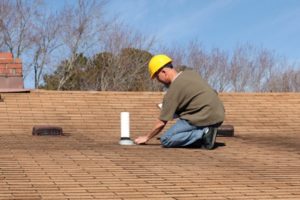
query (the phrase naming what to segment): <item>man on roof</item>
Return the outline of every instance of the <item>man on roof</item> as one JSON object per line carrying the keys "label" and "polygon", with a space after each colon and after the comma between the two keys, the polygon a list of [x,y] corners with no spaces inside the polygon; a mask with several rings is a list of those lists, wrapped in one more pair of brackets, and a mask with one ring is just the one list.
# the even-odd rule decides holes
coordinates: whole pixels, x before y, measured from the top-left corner
{"label": "man on roof", "polygon": [[160,115],[153,128],[149,133],[143,136],[140,136],[135,139],[135,144],[144,144],[161,132],[166,125],[168,121],[173,120],[174,116],[179,116],[175,124],[161,136],[160,140],[163,147],[171,148],[172,147],[203,147],[210,150],[214,148],[217,132],[217,128],[223,123],[225,114],[223,104],[219,98],[217,93],[201,77],[196,71],[190,70],[185,70],[181,72],[177,72],[173,67],[171,58],[163,54],[152,56],[149,65],[149,72],[152,79],[156,79],[168,88],[166,93],[164,96]]}

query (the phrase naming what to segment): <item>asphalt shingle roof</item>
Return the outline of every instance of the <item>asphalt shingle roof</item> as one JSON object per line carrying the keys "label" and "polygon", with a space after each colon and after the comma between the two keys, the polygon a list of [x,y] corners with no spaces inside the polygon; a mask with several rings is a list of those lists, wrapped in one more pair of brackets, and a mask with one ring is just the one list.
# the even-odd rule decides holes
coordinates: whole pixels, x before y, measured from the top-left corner
{"label": "asphalt shingle roof", "polygon": [[[163,93],[143,92],[61,92],[33,91],[29,93],[0,93],[4,101],[0,103],[0,199],[155,199],[174,200],[217,199],[300,199],[300,93],[226,93],[220,94],[226,109],[226,123],[235,127],[235,137],[217,137],[218,147],[212,151],[200,149],[167,149],[160,147],[159,142],[154,139],[148,145],[136,146],[122,146],[118,145],[120,134],[120,112],[125,111],[130,112],[132,138],[144,133],[151,128],[158,114],[158,110],[155,105],[160,102]],[[48,125],[62,126],[66,136],[31,136],[33,125]]]}

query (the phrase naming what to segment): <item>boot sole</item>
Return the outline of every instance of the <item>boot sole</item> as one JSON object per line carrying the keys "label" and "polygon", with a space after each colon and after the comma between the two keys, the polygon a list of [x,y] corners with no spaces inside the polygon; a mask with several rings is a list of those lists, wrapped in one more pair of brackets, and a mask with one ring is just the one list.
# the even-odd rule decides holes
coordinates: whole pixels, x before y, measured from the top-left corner
{"label": "boot sole", "polygon": [[212,150],[214,148],[216,139],[217,132],[217,128],[213,128],[212,132],[213,131],[214,132],[210,134],[214,134],[211,136],[213,137],[211,143],[208,145],[204,145],[204,148],[210,150]]}

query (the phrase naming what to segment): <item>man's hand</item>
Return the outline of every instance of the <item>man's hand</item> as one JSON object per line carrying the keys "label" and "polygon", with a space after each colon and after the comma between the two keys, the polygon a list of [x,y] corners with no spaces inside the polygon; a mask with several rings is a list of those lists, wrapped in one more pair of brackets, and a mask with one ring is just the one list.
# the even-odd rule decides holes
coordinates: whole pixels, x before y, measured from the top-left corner
{"label": "man's hand", "polygon": [[151,132],[144,136],[139,136],[139,137],[135,139],[135,143],[138,144],[144,144],[156,135],[163,129],[167,122],[168,121],[162,121],[158,119],[154,127]]}
{"label": "man's hand", "polygon": [[139,136],[139,137],[135,139],[135,143],[138,144],[144,144],[150,139],[146,136]]}

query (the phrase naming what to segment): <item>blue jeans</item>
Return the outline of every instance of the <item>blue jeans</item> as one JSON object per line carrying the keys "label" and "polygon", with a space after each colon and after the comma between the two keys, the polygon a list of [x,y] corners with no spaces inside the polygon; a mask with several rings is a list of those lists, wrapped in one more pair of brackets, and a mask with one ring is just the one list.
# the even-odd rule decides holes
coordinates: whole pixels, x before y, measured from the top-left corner
{"label": "blue jeans", "polygon": [[189,124],[186,120],[180,119],[178,119],[176,123],[168,130],[162,136],[160,140],[163,147],[168,147],[166,148],[175,147],[186,147],[192,145],[197,142],[201,140],[204,133],[205,128],[201,127],[202,128]]}

